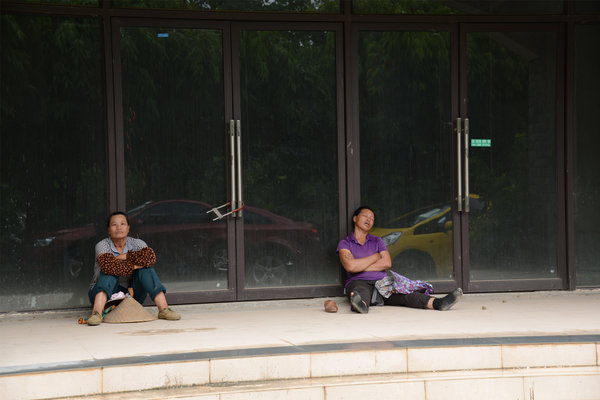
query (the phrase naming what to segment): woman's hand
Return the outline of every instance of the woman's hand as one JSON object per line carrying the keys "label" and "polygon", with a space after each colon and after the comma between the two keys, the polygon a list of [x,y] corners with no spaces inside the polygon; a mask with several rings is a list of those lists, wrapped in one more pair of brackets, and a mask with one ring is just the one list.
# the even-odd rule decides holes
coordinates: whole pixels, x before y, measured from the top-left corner
{"label": "woman's hand", "polygon": [[[125,254],[120,254],[114,258],[121,260],[125,260],[127,256],[127,253],[123,253]],[[136,265],[134,265],[134,270],[136,269],[140,269],[144,268],[144,266]]]}

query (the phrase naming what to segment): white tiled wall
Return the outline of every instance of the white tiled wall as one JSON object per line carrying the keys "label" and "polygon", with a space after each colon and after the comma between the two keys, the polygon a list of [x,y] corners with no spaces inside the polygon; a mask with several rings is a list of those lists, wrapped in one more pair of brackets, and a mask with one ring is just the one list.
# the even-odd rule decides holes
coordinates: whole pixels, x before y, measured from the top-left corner
{"label": "white tiled wall", "polygon": [[502,345],[503,368],[548,367],[577,366],[596,365],[596,344],[590,343],[585,343],[581,344],[547,344],[525,345]]}
{"label": "white tiled wall", "polygon": [[311,354],[311,377],[337,376],[344,375],[378,374],[385,373],[399,373],[407,371],[406,354],[406,349],[393,349],[389,350],[383,350],[367,351],[315,353]]}
{"label": "white tiled wall", "polygon": [[282,379],[305,378],[310,376],[310,354],[295,355],[265,356],[240,358],[222,359],[210,360],[210,380],[212,383]]}
{"label": "white tiled wall", "polygon": [[522,378],[516,377],[503,378],[495,377],[480,379],[436,380],[426,382],[426,395],[425,400],[446,400],[450,399],[473,400],[504,400],[508,399],[515,400],[525,400],[523,392],[523,383]]}
{"label": "white tiled wall", "polygon": [[502,367],[502,355],[500,346],[474,346],[470,347],[452,347],[430,348],[420,348],[408,349],[408,372],[433,371],[462,370],[481,369],[497,369]]}
{"label": "white tiled wall", "polygon": [[166,387],[178,387],[204,384],[209,383],[209,361],[197,361],[195,362],[187,362],[154,364],[136,365],[104,368],[102,383],[104,393],[108,393],[138,390],[143,390]]}
{"label": "white tiled wall", "polygon": [[368,399],[387,400],[425,400],[425,385],[423,381],[410,381],[408,382],[380,383],[368,383],[356,385],[349,385],[325,386],[326,400],[364,400]]}
{"label": "white tiled wall", "polygon": [[[301,400],[376,399],[446,400],[453,398],[464,400],[474,399],[573,400],[600,400],[600,345],[595,343],[566,343],[558,344],[476,346],[429,348],[399,348],[248,357],[99,368],[94,369],[0,376],[0,398],[39,399],[144,390],[158,388],[200,387],[208,383],[257,382],[240,391],[225,390],[218,394],[206,392],[179,398],[204,400],[271,399]],[[322,379],[320,383],[303,383],[289,388],[286,381],[294,379],[306,382]],[[272,381],[268,388],[258,381]]]}
{"label": "white tiled wall", "polygon": [[5,399],[17,399],[24,400],[85,395],[89,395],[102,392],[101,381],[101,372],[98,368],[90,370],[65,371],[50,373],[33,373],[24,375],[4,376],[0,378],[0,398]]}

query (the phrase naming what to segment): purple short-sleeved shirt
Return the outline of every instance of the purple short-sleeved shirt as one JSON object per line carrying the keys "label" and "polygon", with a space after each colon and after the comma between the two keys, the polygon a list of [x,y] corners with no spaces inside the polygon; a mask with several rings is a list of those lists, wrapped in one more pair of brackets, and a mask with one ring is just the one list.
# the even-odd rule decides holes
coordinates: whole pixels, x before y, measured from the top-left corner
{"label": "purple short-sleeved shirt", "polygon": [[[365,244],[363,245],[356,240],[354,233],[351,234],[339,242],[336,252],[339,254],[340,249],[346,249],[350,251],[355,258],[363,258],[383,251],[387,251],[387,247],[381,238],[367,233]],[[353,273],[347,272],[347,278],[345,285],[347,286],[350,281],[355,280],[379,280],[383,278],[387,275],[385,271],[364,271],[357,273]]]}

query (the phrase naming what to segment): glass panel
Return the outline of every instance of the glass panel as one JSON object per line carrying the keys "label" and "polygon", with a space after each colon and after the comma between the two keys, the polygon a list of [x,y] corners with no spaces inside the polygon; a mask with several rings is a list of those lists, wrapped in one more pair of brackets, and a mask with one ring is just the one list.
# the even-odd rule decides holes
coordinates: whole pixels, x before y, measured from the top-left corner
{"label": "glass panel", "polygon": [[574,196],[575,202],[575,249],[577,278],[575,283],[579,286],[596,286],[600,285],[600,219],[600,213],[598,209],[600,202],[600,160],[596,151],[600,146],[600,135],[598,135],[598,106],[600,102],[600,83],[598,72],[600,68],[600,53],[597,46],[600,41],[600,24],[576,27],[575,50],[575,112],[574,116],[575,128],[575,134],[574,138],[575,150]]}
{"label": "glass panel", "polygon": [[512,0],[508,1],[500,0],[461,0],[457,1],[439,0],[353,0],[353,12],[365,14],[412,14],[459,15],[496,14],[506,15],[531,14],[558,14],[563,12],[563,0]]}
{"label": "glass panel", "polygon": [[340,280],[339,266],[335,252],[338,236],[338,194],[335,33],[319,31],[242,31],[240,39],[244,200],[248,206],[244,211],[246,287],[267,287],[293,285],[337,284]]}
{"label": "glass panel", "polygon": [[95,243],[98,231],[105,232],[106,194],[106,169],[102,43],[102,25],[98,19],[1,15],[0,131],[0,265],[2,280],[0,311],[47,309],[88,305],[87,290],[93,272]]}
{"label": "glass panel", "polygon": [[88,6],[99,7],[99,0],[10,0],[13,2],[32,3],[60,5],[77,6]]}
{"label": "glass panel", "polygon": [[112,3],[115,7],[128,7],[182,9],[187,9],[209,11],[252,11],[275,12],[307,12],[330,13],[340,13],[340,0],[297,0],[293,1],[285,0],[198,0],[191,1],[187,0],[113,0]]}
{"label": "glass panel", "polygon": [[478,196],[478,200],[469,217],[471,280],[490,280],[532,278],[549,278],[557,276],[557,250],[556,115],[556,34],[552,32],[492,32],[467,34],[467,59],[468,113],[470,120],[470,174],[471,192]]}
{"label": "glass panel", "polygon": [[575,9],[576,13],[600,13],[600,2],[596,0],[575,0]]}
{"label": "glass panel", "polygon": [[226,202],[226,175],[222,32],[217,30],[190,29],[125,28],[121,30],[121,42],[127,205],[132,234],[140,236],[157,254],[156,270],[170,292],[227,288],[227,269],[226,222],[212,222],[207,210]]}
{"label": "glass panel", "polygon": [[360,161],[361,202],[375,209],[376,219],[372,233],[383,238],[392,257],[393,270],[412,279],[448,279],[453,277],[452,184],[451,146],[452,126],[450,119],[450,35],[446,32],[361,32],[359,38]]}

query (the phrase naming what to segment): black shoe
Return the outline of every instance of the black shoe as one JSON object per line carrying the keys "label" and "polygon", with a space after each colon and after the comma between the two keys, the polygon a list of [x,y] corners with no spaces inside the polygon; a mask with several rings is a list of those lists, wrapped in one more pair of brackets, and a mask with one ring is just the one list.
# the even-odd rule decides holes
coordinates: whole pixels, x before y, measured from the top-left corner
{"label": "black shoe", "polygon": [[441,304],[439,308],[440,311],[445,311],[449,309],[453,306],[459,301],[463,294],[463,292],[461,288],[457,288],[452,292],[441,299]]}
{"label": "black shoe", "polygon": [[368,313],[369,309],[367,305],[362,299],[360,295],[356,292],[355,292],[351,295],[351,299],[352,309],[355,311],[359,313],[364,314]]}

